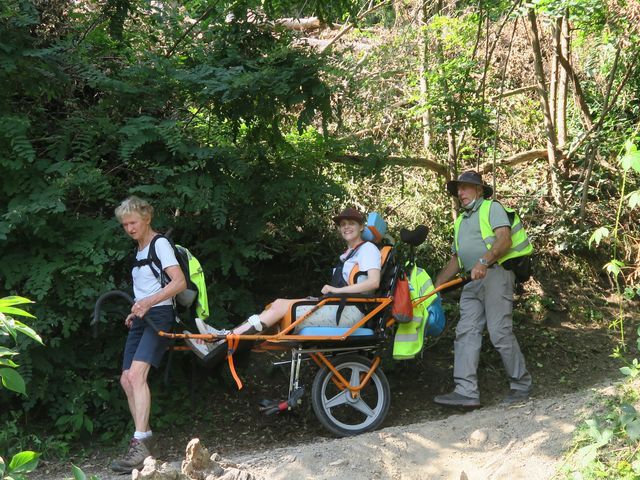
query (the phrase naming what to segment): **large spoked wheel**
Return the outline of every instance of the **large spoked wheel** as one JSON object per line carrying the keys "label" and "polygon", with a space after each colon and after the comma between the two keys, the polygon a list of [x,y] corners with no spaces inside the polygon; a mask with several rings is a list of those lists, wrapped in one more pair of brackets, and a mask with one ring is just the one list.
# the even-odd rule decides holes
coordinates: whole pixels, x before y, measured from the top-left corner
{"label": "large spoked wheel", "polygon": [[[315,414],[326,429],[341,437],[355,435],[375,429],[385,420],[390,404],[390,389],[388,381],[380,367],[374,372],[366,386],[355,395],[345,388],[341,390],[334,381],[335,374],[324,366],[317,374],[312,385],[312,403]],[[346,356],[336,360],[333,367],[353,386],[359,386],[373,363],[369,359],[359,356]]]}

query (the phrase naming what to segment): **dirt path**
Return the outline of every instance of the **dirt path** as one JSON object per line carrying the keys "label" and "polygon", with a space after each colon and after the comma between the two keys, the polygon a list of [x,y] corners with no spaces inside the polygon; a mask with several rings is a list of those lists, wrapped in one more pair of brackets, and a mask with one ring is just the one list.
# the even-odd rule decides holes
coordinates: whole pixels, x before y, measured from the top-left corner
{"label": "dirt path", "polygon": [[553,398],[535,399],[523,406],[505,409],[497,406],[454,415],[442,420],[431,421],[400,427],[392,427],[353,438],[339,439],[301,446],[284,448],[262,454],[236,459],[246,465],[247,470],[258,478],[271,480],[312,478],[317,480],[347,477],[351,480],[386,479],[511,479],[550,479],[562,461],[562,454],[569,444],[580,414],[593,398],[594,392],[590,389]]}
{"label": "dirt path", "polygon": [[[596,396],[611,394],[614,390],[609,382],[595,387],[553,397],[533,398],[524,405],[508,408],[492,406],[469,412],[457,412],[446,418],[402,426],[393,426],[355,437],[338,439],[322,439],[309,443],[236,456],[230,454],[224,459],[237,464],[243,475],[228,477],[233,479],[248,478],[271,480],[312,479],[319,480],[341,478],[356,480],[466,479],[470,480],[503,479],[550,479],[561,465],[563,452],[569,447],[573,433],[582,416],[590,409]],[[98,475],[101,480],[122,480],[130,477],[114,475],[104,467],[85,465],[85,473]],[[56,479],[69,478],[69,474],[45,476],[40,478]],[[168,459],[179,471],[181,458]]]}

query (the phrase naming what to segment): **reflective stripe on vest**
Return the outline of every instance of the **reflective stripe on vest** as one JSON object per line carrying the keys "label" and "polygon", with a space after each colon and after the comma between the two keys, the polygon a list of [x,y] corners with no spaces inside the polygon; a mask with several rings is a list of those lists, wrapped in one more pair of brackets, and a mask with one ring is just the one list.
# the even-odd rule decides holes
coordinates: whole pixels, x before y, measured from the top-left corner
{"label": "reflective stripe on vest", "polygon": [[[501,264],[507,260],[522,256],[529,255],[533,252],[533,248],[524,229],[520,218],[514,210],[503,206],[508,216],[513,218],[511,225],[511,247],[496,263]],[[485,199],[480,206],[478,212],[478,218],[480,226],[480,232],[487,249],[491,249],[496,237],[490,223],[490,211],[493,201]],[[459,230],[463,215],[459,215],[454,224],[454,239],[456,251],[458,253],[459,245]],[[458,254],[458,262],[461,269],[463,268]]]}
{"label": "reflective stripe on vest", "polygon": [[[429,314],[427,310],[428,306],[436,299],[436,295],[432,295],[423,301],[423,302],[413,309],[413,318],[411,322],[400,324],[394,338],[393,355],[394,359],[408,359],[413,358],[422,350],[424,342],[424,334]],[[414,266],[409,276],[410,297],[413,302],[434,290],[434,288],[432,280],[426,271],[418,266]]]}

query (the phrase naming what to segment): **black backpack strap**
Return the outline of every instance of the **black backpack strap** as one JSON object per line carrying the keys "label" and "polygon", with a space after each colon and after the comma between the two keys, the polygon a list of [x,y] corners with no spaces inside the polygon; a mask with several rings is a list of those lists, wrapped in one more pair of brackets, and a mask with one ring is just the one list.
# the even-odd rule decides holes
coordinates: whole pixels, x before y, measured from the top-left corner
{"label": "black backpack strap", "polygon": [[[167,238],[160,234],[159,234],[154,237],[150,243],[147,258],[143,259],[137,259],[135,255],[134,258],[133,267],[138,267],[149,266],[149,267],[153,274],[160,283],[163,288],[171,279],[167,280],[168,276],[164,273],[161,262],[155,250],[155,243],[160,238]],[[133,252],[137,254],[137,249]]]}
{"label": "black backpack strap", "polygon": [[[346,261],[353,257],[359,248],[368,241],[363,241],[354,248],[344,260],[339,263],[334,272],[331,285],[338,287],[347,286],[348,284],[344,280],[342,274],[344,265]],[[336,326],[338,326],[344,309],[346,305],[346,298],[341,298],[338,308],[336,312]],[[332,283],[336,281],[336,284]]]}
{"label": "black backpack strap", "polygon": [[347,260],[349,260],[366,241],[363,241],[354,248],[344,260],[339,260],[335,267],[334,266],[332,277],[329,283],[329,285],[339,288],[349,285],[344,280],[342,276],[343,267]]}

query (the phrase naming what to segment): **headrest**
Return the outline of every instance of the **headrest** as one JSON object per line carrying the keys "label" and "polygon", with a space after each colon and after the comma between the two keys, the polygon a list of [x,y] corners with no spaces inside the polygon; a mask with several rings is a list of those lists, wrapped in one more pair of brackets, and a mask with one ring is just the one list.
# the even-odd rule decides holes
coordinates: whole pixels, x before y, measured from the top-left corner
{"label": "headrest", "polygon": [[387,229],[387,225],[386,223],[379,214],[375,212],[372,212],[368,215],[366,223],[365,228],[362,235],[363,240],[368,241],[375,243],[380,242],[386,233]]}
{"label": "headrest", "polygon": [[419,225],[413,230],[408,230],[404,228],[400,230],[400,238],[403,242],[416,247],[423,243],[425,241],[428,234],[428,228],[424,225]]}

